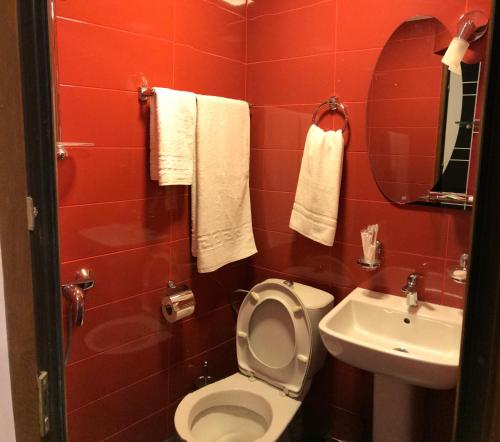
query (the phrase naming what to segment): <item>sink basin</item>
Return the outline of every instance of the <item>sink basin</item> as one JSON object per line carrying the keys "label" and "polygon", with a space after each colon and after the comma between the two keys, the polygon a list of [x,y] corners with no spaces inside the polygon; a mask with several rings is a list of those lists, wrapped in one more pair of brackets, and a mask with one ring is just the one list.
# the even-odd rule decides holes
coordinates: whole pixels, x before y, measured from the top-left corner
{"label": "sink basin", "polygon": [[458,374],[462,321],[462,310],[424,302],[408,311],[405,298],[376,292],[361,288],[357,288],[321,320],[319,327],[322,340],[329,352],[336,358],[354,366],[374,373],[393,377],[413,385],[435,389],[449,389],[456,386]]}

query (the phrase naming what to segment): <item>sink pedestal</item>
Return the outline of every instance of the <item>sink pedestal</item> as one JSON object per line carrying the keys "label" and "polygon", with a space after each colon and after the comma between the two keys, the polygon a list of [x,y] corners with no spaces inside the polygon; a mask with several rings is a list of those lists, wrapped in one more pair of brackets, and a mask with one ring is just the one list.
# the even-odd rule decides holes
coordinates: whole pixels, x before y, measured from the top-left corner
{"label": "sink pedestal", "polygon": [[336,358],[355,367],[374,373],[374,411],[373,442],[418,442],[422,440],[423,426],[422,417],[424,413],[423,402],[424,388],[444,390],[454,388],[457,384],[463,312],[459,309],[423,302],[409,312],[404,298],[360,288],[356,288],[319,322],[320,335],[328,351]]}
{"label": "sink pedestal", "polygon": [[418,442],[422,440],[423,390],[393,377],[374,373],[373,431],[373,442]]}

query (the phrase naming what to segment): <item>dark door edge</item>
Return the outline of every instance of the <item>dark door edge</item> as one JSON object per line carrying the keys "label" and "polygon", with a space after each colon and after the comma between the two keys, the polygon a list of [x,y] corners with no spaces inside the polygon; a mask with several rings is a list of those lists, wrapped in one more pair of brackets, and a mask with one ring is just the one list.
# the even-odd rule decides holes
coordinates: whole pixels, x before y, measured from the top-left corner
{"label": "dark door edge", "polygon": [[461,372],[458,390],[458,398],[455,427],[455,441],[460,442],[478,442],[494,440],[495,425],[499,426],[495,402],[499,393],[497,384],[500,340],[500,28],[494,24],[500,24],[500,9],[494,1],[490,25],[490,52],[489,71],[483,122],[482,145],[480,155],[476,203],[474,209],[474,220],[470,276],[466,307],[464,311],[464,329],[461,360]]}
{"label": "dark door edge", "polygon": [[29,0],[20,0],[18,4],[20,51],[22,74],[26,156],[28,184],[28,193],[32,197],[38,213],[31,239],[37,344],[39,370],[47,370],[49,377],[49,403],[50,431],[45,440],[61,442],[66,441],[66,425],[64,383],[63,342],[60,300],[57,189],[53,128],[49,23],[48,10],[46,1]]}

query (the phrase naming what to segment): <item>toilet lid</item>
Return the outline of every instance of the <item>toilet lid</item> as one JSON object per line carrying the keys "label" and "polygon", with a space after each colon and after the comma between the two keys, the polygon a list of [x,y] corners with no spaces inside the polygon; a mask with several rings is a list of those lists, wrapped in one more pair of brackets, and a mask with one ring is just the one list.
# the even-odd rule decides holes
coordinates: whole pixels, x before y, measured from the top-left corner
{"label": "toilet lid", "polygon": [[238,362],[240,369],[244,374],[261,379],[283,390],[290,396],[297,397],[302,391],[310,364],[311,348],[311,325],[304,306],[292,287],[287,281],[268,280],[253,287],[245,298],[239,310],[237,325],[237,335],[236,339]]}

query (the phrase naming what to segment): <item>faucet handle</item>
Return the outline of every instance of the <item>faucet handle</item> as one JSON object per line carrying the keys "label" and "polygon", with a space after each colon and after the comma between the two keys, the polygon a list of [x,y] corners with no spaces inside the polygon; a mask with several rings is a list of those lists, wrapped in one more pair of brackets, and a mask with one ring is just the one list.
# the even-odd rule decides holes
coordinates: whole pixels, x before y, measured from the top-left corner
{"label": "faucet handle", "polygon": [[414,272],[408,276],[408,283],[414,285],[416,284],[418,278],[420,278],[424,276],[420,273]]}
{"label": "faucet handle", "polygon": [[402,291],[407,294],[409,293],[416,288],[417,280],[419,278],[423,276],[422,274],[415,272],[408,274],[406,285],[402,287]]}

